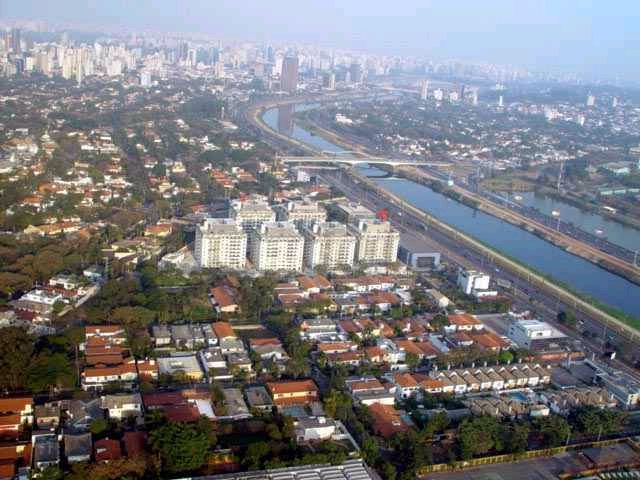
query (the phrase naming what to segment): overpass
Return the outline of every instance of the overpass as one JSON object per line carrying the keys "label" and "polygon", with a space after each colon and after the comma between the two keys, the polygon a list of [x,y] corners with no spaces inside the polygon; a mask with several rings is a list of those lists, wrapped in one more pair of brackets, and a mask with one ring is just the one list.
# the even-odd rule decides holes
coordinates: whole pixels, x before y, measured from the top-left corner
{"label": "overpass", "polygon": [[307,164],[322,163],[339,164],[355,166],[364,164],[373,165],[385,165],[394,167],[399,166],[415,166],[448,167],[452,165],[448,163],[404,160],[402,159],[391,159],[375,157],[349,157],[337,156],[277,156],[276,161],[284,163],[303,163]]}

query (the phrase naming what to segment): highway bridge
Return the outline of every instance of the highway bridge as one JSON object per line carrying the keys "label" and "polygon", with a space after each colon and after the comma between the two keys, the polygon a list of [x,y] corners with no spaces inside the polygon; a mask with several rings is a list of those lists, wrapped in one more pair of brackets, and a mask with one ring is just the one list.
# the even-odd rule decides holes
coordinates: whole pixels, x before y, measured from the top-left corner
{"label": "highway bridge", "polygon": [[405,166],[420,166],[443,167],[451,166],[451,164],[440,162],[415,161],[399,159],[371,157],[356,157],[334,156],[278,156],[276,161],[284,163],[303,163],[307,164],[320,163],[338,164],[355,166],[365,164],[372,165]]}

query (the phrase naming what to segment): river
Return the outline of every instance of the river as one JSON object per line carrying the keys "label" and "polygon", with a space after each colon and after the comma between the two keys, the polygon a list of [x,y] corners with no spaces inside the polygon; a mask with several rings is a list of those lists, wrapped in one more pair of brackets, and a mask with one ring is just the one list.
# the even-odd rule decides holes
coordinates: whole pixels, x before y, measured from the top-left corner
{"label": "river", "polygon": [[[633,251],[640,249],[640,231],[634,228],[627,226],[598,214],[580,209],[566,202],[562,201],[534,192],[525,192],[517,194],[523,198],[517,202],[537,209],[544,214],[551,215],[554,210],[560,212],[560,216],[563,221],[569,222],[587,232],[599,234],[598,231],[602,231],[602,235],[610,242]],[[509,195],[510,199],[513,200],[513,195]]]}
{"label": "river", "polygon": [[[473,236],[500,251],[529,265],[539,271],[549,275],[602,302],[608,304],[636,317],[640,317],[640,287],[591,263],[549,243],[526,231],[489,215],[452,200],[422,185],[404,179],[388,178],[374,178],[374,181],[419,208],[458,229]],[[263,117],[266,124],[278,131],[322,150],[341,152],[342,148],[295,125],[292,109],[285,111],[286,123],[279,118],[279,108],[274,108],[266,111]],[[367,168],[366,174],[375,174],[375,168]]]}

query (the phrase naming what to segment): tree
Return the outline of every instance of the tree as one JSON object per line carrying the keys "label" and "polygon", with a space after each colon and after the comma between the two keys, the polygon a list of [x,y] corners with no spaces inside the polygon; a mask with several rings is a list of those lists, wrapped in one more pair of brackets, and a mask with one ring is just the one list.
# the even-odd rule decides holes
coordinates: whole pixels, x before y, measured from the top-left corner
{"label": "tree", "polygon": [[606,435],[618,432],[622,427],[626,419],[626,415],[622,412],[606,409],[600,409],[595,407],[587,406],[576,409],[570,416],[571,423],[582,433],[586,435]]}
{"label": "tree", "polygon": [[512,453],[522,453],[527,450],[530,431],[530,427],[529,423],[523,423],[514,423],[509,426],[506,436],[506,444]]}
{"label": "tree", "polygon": [[33,392],[40,392],[45,391],[52,387],[58,389],[74,387],[76,380],[74,371],[66,355],[61,353],[51,353],[45,350],[39,354],[29,367],[27,375],[27,386]]}
{"label": "tree", "polygon": [[416,354],[412,352],[407,352],[405,358],[405,362],[409,368],[409,369],[413,369],[419,365],[420,363],[420,359],[417,354]]}
{"label": "tree", "polygon": [[545,447],[556,447],[565,443],[569,438],[571,431],[571,427],[565,418],[558,415],[550,415],[550,416],[537,419],[536,423],[534,424],[537,431],[542,437],[542,440]]}
{"label": "tree", "polygon": [[244,467],[250,470],[256,470],[261,468],[264,459],[271,451],[269,443],[260,441],[252,443],[248,446],[246,451],[242,462]]}
{"label": "tree", "polygon": [[138,306],[134,307],[124,306],[126,307],[119,307],[114,309],[111,317],[114,322],[132,328],[146,328],[155,320],[155,314],[153,311],[143,307]]}
{"label": "tree", "polygon": [[482,417],[466,418],[460,425],[458,431],[458,441],[461,457],[466,460],[471,458],[475,455],[485,454],[494,450],[500,452],[503,448],[503,428],[499,421],[493,417],[487,416],[480,416]]}
{"label": "tree", "polygon": [[0,335],[0,388],[14,391],[24,386],[34,350],[34,341],[25,328],[21,327],[8,327],[2,329],[2,335]]}
{"label": "tree", "polygon": [[158,454],[161,460],[163,471],[171,474],[194,471],[204,464],[209,454],[209,448],[216,442],[211,431],[211,425],[207,419],[193,424],[178,422],[169,422],[151,432],[149,442],[153,452]]}
{"label": "tree", "polygon": [[510,363],[514,360],[514,356],[513,353],[508,350],[505,350],[501,351],[498,357],[499,362],[505,364]]}
{"label": "tree", "polygon": [[557,318],[558,322],[566,325],[569,327],[573,328],[577,324],[577,320],[574,313],[570,311],[561,311],[557,314]]}

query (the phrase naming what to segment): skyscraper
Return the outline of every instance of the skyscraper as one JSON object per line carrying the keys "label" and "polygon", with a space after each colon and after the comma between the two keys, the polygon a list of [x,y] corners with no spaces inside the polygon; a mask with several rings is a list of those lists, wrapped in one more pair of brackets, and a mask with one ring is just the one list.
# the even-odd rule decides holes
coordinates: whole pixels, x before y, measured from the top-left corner
{"label": "skyscraper", "polygon": [[295,93],[297,89],[298,77],[298,56],[288,56],[283,59],[281,78],[281,90],[285,91],[289,93]]}
{"label": "skyscraper", "polygon": [[12,48],[14,54],[21,54],[21,34],[20,30],[21,29],[15,28],[11,30],[11,50]]}
{"label": "skyscraper", "polygon": [[354,83],[358,84],[363,82],[363,71],[362,66],[358,63],[355,62],[350,65],[350,71],[351,81]]}
{"label": "skyscraper", "polygon": [[424,79],[422,79],[420,85],[420,98],[422,101],[426,101],[428,97],[428,88],[429,84],[428,80]]}

